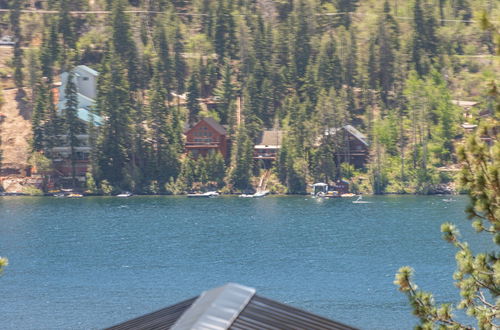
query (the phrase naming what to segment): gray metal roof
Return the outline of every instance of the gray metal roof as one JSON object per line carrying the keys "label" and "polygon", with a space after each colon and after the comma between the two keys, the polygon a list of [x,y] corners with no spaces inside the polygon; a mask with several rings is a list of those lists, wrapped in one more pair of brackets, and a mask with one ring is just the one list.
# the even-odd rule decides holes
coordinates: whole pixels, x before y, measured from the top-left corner
{"label": "gray metal roof", "polygon": [[369,144],[366,136],[354,127],[351,125],[346,125],[341,128],[332,128],[326,129],[324,134],[327,135],[335,135],[340,129],[344,129],[347,131],[357,139],[368,147]]}
{"label": "gray metal roof", "polygon": [[80,65],[75,68],[76,69],[80,69],[85,71],[89,73],[94,76],[98,76],[100,74],[95,70],[94,70],[91,68],[85,65]]}
{"label": "gray metal roof", "polygon": [[278,302],[255,295],[255,289],[230,283],[224,286],[207,291],[198,297],[190,299],[166,308],[108,328],[113,330],[136,329],[146,330],[161,329],[173,329],[177,330],[200,329],[222,330],[227,329],[309,329],[313,330],[326,329],[336,329],[347,330],[355,328]]}
{"label": "gray metal roof", "polygon": [[281,146],[284,133],[284,131],[278,130],[264,130],[261,135],[259,139],[256,144],[260,146],[277,146],[277,147]]}

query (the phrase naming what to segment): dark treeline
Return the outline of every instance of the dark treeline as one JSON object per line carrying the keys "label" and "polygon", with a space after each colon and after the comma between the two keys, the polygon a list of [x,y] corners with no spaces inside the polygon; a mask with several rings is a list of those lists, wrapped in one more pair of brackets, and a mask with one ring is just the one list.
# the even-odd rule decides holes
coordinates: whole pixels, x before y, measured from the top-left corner
{"label": "dark treeline", "polygon": [[[33,152],[43,153],[50,159],[50,149],[58,143],[58,137],[66,136],[72,151],[78,144],[77,135],[87,131],[92,145],[91,166],[87,175],[87,189],[107,192],[124,189],[146,193],[173,193],[210,186],[241,190],[250,188],[260,174],[260,163],[253,161],[253,146],[263,129],[278,129],[286,132],[271,178],[275,190],[300,194],[313,181],[330,181],[342,178],[352,180],[354,189],[382,193],[387,191],[427,193],[434,185],[452,180],[449,174],[436,170],[455,163],[454,142],[460,134],[462,110],[451,102],[459,89],[462,97],[488,98],[468,92],[459,81],[467,74],[478,72],[476,62],[462,60],[462,55],[485,55],[494,53],[492,35],[470,22],[483,11],[498,13],[498,3],[478,0],[432,1],[281,0],[277,1],[224,0],[168,1],[164,0],[134,1],[94,1],[91,7],[88,1],[50,0],[43,3],[44,8],[58,11],[57,15],[21,15],[22,1],[11,1],[10,24],[16,40],[13,62],[15,85],[30,87],[33,106]],[[51,87],[60,73],[84,63],[99,72],[97,103],[94,114],[103,118],[102,125],[84,125],[78,121],[74,86],[67,85],[64,115],[56,114]],[[231,157],[226,161],[218,154],[196,160],[184,155],[184,128],[203,117],[213,117],[228,128],[231,139]],[[364,168],[355,168],[338,156],[346,147],[342,134],[324,136],[324,131],[351,124],[367,135],[370,146],[370,157]],[[109,10],[107,15],[83,14],[75,15],[70,12],[90,9]],[[21,45],[30,46],[38,37],[42,46],[23,51]],[[124,13],[136,9],[151,11],[143,14]],[[207,107],[206,100],[216,100],[216,107]],[[185,101],[176,96],[186,93]]]}

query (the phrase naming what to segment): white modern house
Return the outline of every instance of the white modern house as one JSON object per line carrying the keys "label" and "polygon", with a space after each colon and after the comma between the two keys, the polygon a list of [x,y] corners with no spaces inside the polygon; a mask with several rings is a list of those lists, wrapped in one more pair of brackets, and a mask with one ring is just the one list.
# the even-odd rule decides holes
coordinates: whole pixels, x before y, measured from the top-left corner
{"label": "white modern house", "polygon": [[[78,118],[86,123],[90,122],[92,114],[95,125],[99,125],[102,124],[102,118],[92,113],[91,112],[96,103],[97,91],[97,81],[99,73],[85,65],[79,65],[73,69],[75,83],[77,91],[78,103]],[[61,85],[59,88],[58,112],[61,113],[65,107],[66,101],[65,91],[69,75],[68,71],[61,74]]]}
{"label": "white modern house", "polygon": [[[92,121],[97,126],[102,126],[103,118],[94,113],[94,108],[96,104],[98,72],[84,65],[79,65],[73,69],[74,82],[76,86],[78,103],[77,115],[82,124],[86,125]],[[71,151],[66,135],[59,136],[60,144],[51,150],[54,166],[59,176],[63,179],[71,179],[72,174]],[[78,180],[83,182],[89,165],[89,159],[92,147],[89,144],[89,135],[85,133],[76,136],[79,142],[75,150],[77,159],[75,166],[76,174]],[[61,74],[61,83],[58,89],[58,93],[57,110],[59,115],[62,115],[67,101],[65,92],[69,75],[68,71]]]}

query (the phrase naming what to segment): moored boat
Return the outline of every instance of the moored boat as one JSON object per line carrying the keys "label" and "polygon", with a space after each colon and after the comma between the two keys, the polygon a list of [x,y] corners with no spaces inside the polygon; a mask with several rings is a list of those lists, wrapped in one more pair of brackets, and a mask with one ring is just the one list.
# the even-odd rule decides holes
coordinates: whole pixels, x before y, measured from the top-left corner
{"label": "moored boat", "polygon": [[67,198],[79,198],[83,197],[83,195],[78,193],[72,193],[68,195],[67,194]]}
{"label": "moored boat", "polygon": [[126,191],[121,193],[117,195],[116,196],[116,197],[127,198],[132,196],[134,195],[130,192]]}
{"label": "moored boat", "polygon": [[210,192],[200,193],[188,194],[187,197],[192,198],[211,198],[218,197],[219,195],[219,193],[215,191],[208,191]]}

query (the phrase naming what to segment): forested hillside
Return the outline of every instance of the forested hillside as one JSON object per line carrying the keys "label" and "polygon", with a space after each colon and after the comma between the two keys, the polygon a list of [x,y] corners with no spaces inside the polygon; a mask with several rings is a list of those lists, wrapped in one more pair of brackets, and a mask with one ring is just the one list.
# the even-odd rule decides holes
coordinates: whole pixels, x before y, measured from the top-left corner
{"label": "forested hillside", "polygon": [[[353,189],[365,192],[427,193],[454,180],[455,146],[464,134],[462,123],[474,124],[493,113],[493,100],[486,87],[499,78],[500,65],[494,44],[495,28],[481,28],[481,22],[485,14],[493,24],[500,25],[500,3],[492,0],[413,0],[409,1],[343,0],[199,0],[189,1],[145,0],[71,0],[17,1],[0,1],[0,8],[10,9],[0,13],[2,34],[13,36],[15,43],[10,67],[0,72],[5,84],[11,77],[32,108],[31,157],[50,168],[51,149],[65,136],[72,150],[78,146],[78,134],[89,133],[92,150],[86,184],[89,191],[108,193],[125,189],[143,193],[177,193],[210,186],[229,191],[246,190],[256,185],[263,172],[261,163],[253,158],[253,148],[264,129],[275,129],[285,132],[277,160],[273,164],[268,187],[278,192],[304,193],[312,182],[349,179]],[[99,125],[77,121],[78,103],[73,84],[66,85],[67,102],[61,114],[55,109],[53,85],[61,80],[59,75],[79,65],[85,65],[99,72],[97,100],[93,114],[104,121]],[[183,130],[204,117],[211,117],[226,127],[231,141],[230,155],[226,161],[218,154],[194,159],[185,155]],[[365,134],[369,145],[369,159],[363,167],[355,168],[338,155],[345,154],[346,136],[324,133],[350,124]],[[467,110],[451,100],[477,101],[479,105]]]}

